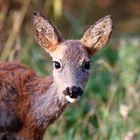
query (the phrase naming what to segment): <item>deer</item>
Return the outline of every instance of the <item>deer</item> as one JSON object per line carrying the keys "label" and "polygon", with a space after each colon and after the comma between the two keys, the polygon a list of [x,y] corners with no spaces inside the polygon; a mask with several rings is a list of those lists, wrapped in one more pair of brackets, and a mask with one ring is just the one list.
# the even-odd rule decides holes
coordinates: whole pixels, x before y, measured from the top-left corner
{"label": "deer", "polygon": [[86,30],[82,38],[78,40],[70,39],[72,40],[66,40],[62,38],[61,34],[55,26],[51,22],[48,18],[38,12],[34,12],[32,16],[32,23],[33,31],[36,40],[39,45],[51,56],[53,64],[53,71],[51,75],[44,78],[37,75],[33,70],[22,64],[15,62],[0,62],[0,140],[42,140],[45,132],[49,125],[53,123],[62,113],[68,105],[77,101],[82,96],[90,74],[90,60],[91,56],[95,54],[102,48],[106,45],[110,37],[113,27],[113,23],[112,16],[108,15],[100,19],[94,24]]}

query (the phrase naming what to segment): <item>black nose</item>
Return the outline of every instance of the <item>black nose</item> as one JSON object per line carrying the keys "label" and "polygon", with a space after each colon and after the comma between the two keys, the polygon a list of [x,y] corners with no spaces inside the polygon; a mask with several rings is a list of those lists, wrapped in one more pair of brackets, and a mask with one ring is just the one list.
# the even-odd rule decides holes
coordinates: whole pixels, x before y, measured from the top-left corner
{"label": "black nose", "polygon": [[64,92],[65,95],[68,95],[72,98],[77,98],[77,97],[82,95],[83,93],[82,89],[79,87],[73,86],[71,87],[67,87],[65,91]]}

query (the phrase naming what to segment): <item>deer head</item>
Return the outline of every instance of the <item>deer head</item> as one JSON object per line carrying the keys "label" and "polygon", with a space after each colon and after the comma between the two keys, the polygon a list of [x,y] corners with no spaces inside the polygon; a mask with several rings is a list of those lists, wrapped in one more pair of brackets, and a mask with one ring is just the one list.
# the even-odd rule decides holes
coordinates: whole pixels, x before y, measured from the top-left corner
{"label": "deer head", "polygon": [[42,15],[38,13],[34,13],[32,18],[33,28],[35,36],[36,39],[38,43],[45,51],[49,53],[52,58],[53,62],[53,77],[58,89],[62,95],[66,97],[66,98],[69,102],[73,102],[77,100],[82,94],[88,80],[88,79],[90,72],[90,57],[104,47],[108,41],[111,33],[113,24],[111,16],[107,16],[99,20],[86,31],[83,36],[80,40],[64,40],[61,35],[59,31],[56,28],[47,18]]}

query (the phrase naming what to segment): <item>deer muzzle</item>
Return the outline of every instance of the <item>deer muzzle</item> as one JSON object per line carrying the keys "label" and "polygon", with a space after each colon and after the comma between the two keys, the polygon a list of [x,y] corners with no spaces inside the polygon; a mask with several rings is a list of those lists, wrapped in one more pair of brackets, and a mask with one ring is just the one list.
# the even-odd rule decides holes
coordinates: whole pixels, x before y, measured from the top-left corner
{"label": "deer muzzle", "polygon": [[72,86],[73,87],[68,87],[63,91],[65,92],[63,92],[66,98],[69,102],[73,103],[77,100],[80,99],[81,95],[82,97],[83,91],[80,87]]}

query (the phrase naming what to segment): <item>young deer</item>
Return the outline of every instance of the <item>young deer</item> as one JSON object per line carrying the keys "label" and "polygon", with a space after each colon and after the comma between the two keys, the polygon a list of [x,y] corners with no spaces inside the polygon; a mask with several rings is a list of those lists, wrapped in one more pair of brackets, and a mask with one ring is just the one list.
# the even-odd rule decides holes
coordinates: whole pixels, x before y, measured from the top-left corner
{"label": "young deer", "polygon": [[105,46],[109,39],[110,35],[112,31],[112,25],[113,25],[111,16],[107,16],[101,19],[87,30],[81,40],[65,40],[61,37],[60,33],[52,23],[45,17],[38,13],[34,13],[32,19],[33,28],[36,40],[39,44],[45,51],[49,53],[53,60],[53,74],[46,78],[42,78],[38,76],[30,69],[22,65],[15,63],[0,63],[0,134],[1,140],[41,140],[47,127],[56,120],[66,107],[69,102],[74,103],[83,93],[83,91],[88,79],[90,71],[90,63],[89,59],[91,55],[96,53],[99,50]]}

